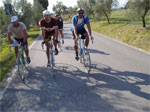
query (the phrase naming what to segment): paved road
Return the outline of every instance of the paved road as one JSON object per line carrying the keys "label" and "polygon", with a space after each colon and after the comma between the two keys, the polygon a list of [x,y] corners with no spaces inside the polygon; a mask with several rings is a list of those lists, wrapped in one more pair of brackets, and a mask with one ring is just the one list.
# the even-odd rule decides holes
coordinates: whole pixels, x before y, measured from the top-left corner
{"label": "paved road", "polygon": [[1,111],[8,112],[20,112],[32,111],[39,112],[58,111],[62,112],[71,111],[79,111],[90,112],[94,111],[103,112],[150,112],[150,85],[149,81],[150,77],[150,69],[149,67],[150,55],[130,47],[107,38],[101,35],[94,33],[95,40],[93,45],[90,43],[89,48],[91,55],[92,65],[92,69],[91,74],[86,74],[83,66],[79,62],[75,61],[74,57],[73,44],[72,38],[70,30],[71,24],[69,23],[65,23],[64,28],[65,40],[65,44],[63,47],[63,52],[59,52],[59,56],[56,56],[56,79],[54,80],[51,75],[50,70],[46,67],[47,61],[46,59],[45,50],[42,50],[40,45],[41,39],[37,40],[30,50],[30,52],[32,63],[28,66],[29,72],[27,75],[27,79],[25,83],[14,77],[3,97],[0,103]]}

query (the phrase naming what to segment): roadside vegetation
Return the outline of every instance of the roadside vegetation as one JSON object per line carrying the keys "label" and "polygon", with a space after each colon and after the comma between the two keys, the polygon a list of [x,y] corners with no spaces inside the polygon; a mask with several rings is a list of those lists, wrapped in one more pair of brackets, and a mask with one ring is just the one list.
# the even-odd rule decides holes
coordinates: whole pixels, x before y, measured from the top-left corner
{"label": "roadside vegetation", "polygon": [[148,15],[146,16],[146,20],[147,28],[142,27],[142,23],[143,22],[139,21],[134,22],[131,20],[126,16],[127,10],[114,10],[110,16],[110,20],[111,24],[107,24],[107,21],[103,19],[101,20],[96,21],[92,19],[91,26],[92,26],[92,30],[100,33],[109,37],[113,38],[122,42],[136,47],[144,50],[148,52],[150,51],[150,15]]}

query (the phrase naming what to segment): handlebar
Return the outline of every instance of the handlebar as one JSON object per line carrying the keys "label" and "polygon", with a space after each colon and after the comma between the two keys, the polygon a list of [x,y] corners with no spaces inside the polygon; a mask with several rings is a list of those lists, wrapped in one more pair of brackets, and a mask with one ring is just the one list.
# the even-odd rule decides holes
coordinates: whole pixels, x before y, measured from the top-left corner
{"label": "handlebar", "polygon": [[[11,47],[16,47],[20,46],[24,46],[26,45],[23,43],[18,44],[20,43],[12,43],[14,44],[10,44],[9,51],[10,53],[11,51]],[[25,52],[27,48],[25,46],[25,50]]]}

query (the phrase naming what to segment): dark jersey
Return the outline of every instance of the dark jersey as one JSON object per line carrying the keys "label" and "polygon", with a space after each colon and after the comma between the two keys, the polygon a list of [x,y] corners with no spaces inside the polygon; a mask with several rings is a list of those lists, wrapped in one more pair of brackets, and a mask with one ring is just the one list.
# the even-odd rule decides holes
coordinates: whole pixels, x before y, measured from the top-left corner
{"label": "dark jersey", "polygon": [[[50,19],[52,20],[48,23],[46,22],[44,18],[41,19],[39,25],[40,23],[40,27],[51,28],[58,25],[57,21],[53,18]],[[55,33],[55,30],[51,31],[44,30],[46,31],[44,31],[46,38],[47,38]]]}

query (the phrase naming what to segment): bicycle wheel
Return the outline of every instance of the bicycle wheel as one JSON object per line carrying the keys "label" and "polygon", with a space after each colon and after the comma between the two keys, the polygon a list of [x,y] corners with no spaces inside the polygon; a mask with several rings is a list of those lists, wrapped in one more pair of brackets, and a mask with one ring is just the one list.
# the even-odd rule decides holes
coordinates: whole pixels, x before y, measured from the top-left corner
{"label": "bicycle wheel", "polygon": [[85,49],[83,59],[84,66],[86,70],[87,73],[90,73],[91,67],[91,63],[90,54],[87,49]]}
{"label": "bicycle wheel", "polygon": [[18,64],[18,73],[21,80],[24,81],[25,77],[28,73],[28,69],[26,65],[26,62],[23,55],[20,56],[20,53],[18,56],[18,62],[17,60]]}
{"label": "bicycle wheel", "polygon": [[84,53],[83,55],[83,49],[81,47],[79,51],[78,50],[79,54],[80,63],[84,64],[83,63],[84,59],[83,61],[83,57]]}

